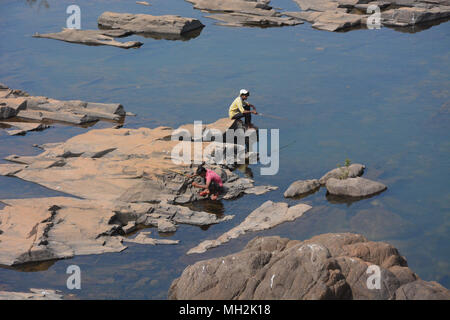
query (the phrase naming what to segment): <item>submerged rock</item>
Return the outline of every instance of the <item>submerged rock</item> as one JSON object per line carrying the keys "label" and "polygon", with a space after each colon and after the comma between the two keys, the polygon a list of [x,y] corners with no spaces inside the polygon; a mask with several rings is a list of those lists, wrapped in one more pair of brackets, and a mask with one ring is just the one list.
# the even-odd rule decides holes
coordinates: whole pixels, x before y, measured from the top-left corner
{"label": "submerged rock", "polygon": [[307,211],[312,207],[305,204],[299,204],[290,208],[287,203],[275,203],[271,201],[266,201],[265,203],[248,215],[244,221],[239,225],[225,233],[215,240],[208,240],[204,241],[197,246],[189,250],[186,254],[198,253],[202,253],[211,248],[216,247],[248,232],[260,231],[271,228],[284,222],[288,221],[292,221],[303,215]]}
{"label": "submerged rock", "polygon": [[113,39],[117,37],[122,37],[131,34],[130,32],[125,32],[121,30],[88,30],[68,29],[64,29],[60,32],[56,33],[41,34],[37,33],[32,37],[39,38],[45,38],[59,40],[72,43],[77,43],[96,46],[101,45],[106,45],[118,47],[127,49],[140,47],[142,43],[137,41],[121,42]]}
{"label": "submerged rock", "polygon": [[341,179],[331,178],[327,180],[326,185],[327,190],[330,194],[339,196],[360,197],[364,197],[373,195],[381,192],[387,189],[387,188],[384,184],[360,177],[354,178]]}
{"label": "submerged rock", "polygon": [[[407,265],[406,259],[402,257],[396,248],[386,243],[369,241],[362,235],[347,233],[317,235],[305,241],[292,240],[278,237],[258,237],[250,241],[242,251],[227,256],[201,261],[187,267],[179,277],[173,281],[168,293],[168,299],[213,299],[217,300],[244,299],[252,300],[259,299],[271,300],[280,299],[318,300],[339,299],[450,299],[450,291],[435,282],[424,282]],[[380,271],[379,286],[373,280],[374,271],[368,267],[376,268]]]}
{"label": "submerged rock", "polygon": [[37,289],[31,288],[29,292],[20,292],[0,291],[0,300],[62,300],[63,296],[61,292],[57,290],[43,289]]}
{"label": "submerged rock", "polygon": [[306,194],[315,190],[319,188],[320,184],[319,180],[315,179],[311,179],[313,180],[299,180],[292,183],[284,193],[284,197],[288,198],[289,197],[294,197]]}

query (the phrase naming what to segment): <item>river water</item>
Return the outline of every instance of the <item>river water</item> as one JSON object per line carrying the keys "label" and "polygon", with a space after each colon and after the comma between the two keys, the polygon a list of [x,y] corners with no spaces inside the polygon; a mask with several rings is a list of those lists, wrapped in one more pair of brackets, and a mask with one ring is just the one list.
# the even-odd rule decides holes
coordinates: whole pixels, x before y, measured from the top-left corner
{"label": "river water", "polygon": [[[294,239],[305,239],[317,234],[329,232],[358,232],[373,240],[386,241],[396,246],[407,259],[410,267],[423,279],[437,281],[450,289],[450,116],[448,106],[450,98],[450,23],[443,23],[417,32],[401,32],[386,28],[336,33],[315,30],[308,24],[279,28],[236,28],[218,26],[183,0],[153,0],[150,7],[138,5],[133,1],[76,1],[81,9],[81,28],[95,30],[97,17],[104,11],[155,14],[173,14],[200,19],[206,26],[199,36],[188,41],[159,40],[134,36],[125,39],[144,42],[141,48],[128,50],[112,47],[95,47],[30,37],[35,33],[58,32],[67,22],[66,8],[72,1],[0,1],[0,81],[11,87],[54,98],[104,102],[119,102],[138,116],[126,118],[125,127],[176,126],[200,120],[207,123],[226,116],[228,107],[242,87],[251,91],[249,100],[261,112],[284,119],[258,117],[254,120],[260,128],[280,129],[280,169],[275,176],[261,176],[258,164],[251,167],[256,183],[276,185],[279,189],[260,196],[246,196],[233,201],[198,203],[195,207],[217,213],[234,214],[235,219],[207,228],[181,225],[177,232],[167,238],[182,240],[177,246],[150,246],[127,244],[128,249],[121,253],[88,256],[11,268],[0,268],[0,290],[27,291],[30,287],[57,289],[76,298],[165,299],[170,284],[187,265],[203,259],[225,255],[241,250],[251,238],[261,235],[277,235]],[[294,180],[317,178],[346,160],[367,165],[365,177],[385,183],[389,190],[374,197],[350,203],[327,199],[325,188],[305,198],[289,200],[283,199],[283,192]],[[243,221],[248,214],[267,200],[284,201],[292,205],[301,201],[312,205],[313,209],[297,220],[263,232],[252,233],[200,255],[185,256],[185,252],[205,239],[213,239]],[[90,129],[59,125],[42,132],[31,132],[24,136],[10,137],[0,131],[0,158],[11,154],[30,155],[40,153],[32,144],[61,141]],[[60,193],[14,178],[0,177],[0,199],[54,196]],[[66,268],[73,263],[81,267],[83,289],[70,291],[66,287]],[[291,11],[299,9],[291,0],[273,0],[272,5]],[[112,123],[98,122],[93,128],[109,127]],[[152,236],[161,237],[153,228]]]}

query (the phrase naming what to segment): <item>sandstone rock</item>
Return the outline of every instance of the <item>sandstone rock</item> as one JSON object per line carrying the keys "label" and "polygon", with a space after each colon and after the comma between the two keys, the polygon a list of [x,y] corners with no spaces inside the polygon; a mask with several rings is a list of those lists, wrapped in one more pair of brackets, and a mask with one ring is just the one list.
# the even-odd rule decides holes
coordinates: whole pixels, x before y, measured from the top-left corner
{"label": "sandstone rock", "polygon": [[292,221],[301,216],[312,207],[305,204],[299,204],[289,208],[287,203],[275,203],[271,201],[266,201],[265,203],[248,215],[246,219],[239,225],[225,233],[215,240],[208,240],[204,241],[197,246],[189,250],[186,254],[198,253],[202,253],[209,249],[220,245],[251,231],[258,231],[268,229],[287,221]]}
{"label": "sandstone rock", "polygon": [[413,7],[408,7],[393,9],[382,12],[381,17],[381,21],[383,25],[390,26],[396,26],[403,27],[418,24],[435,20],[449,18],[450,16],[450,6],[440,7],[425,8]]}
{"label": "sandstone rock", "polygon": [[292,17],[284,17],[262,16],[257,16],[252,14],[236,13],[229,13],[227,14],[218,14],[206,16],[208,18],[214,19],[220,21],[219,25],[230,26],[248,26],[269,27],[292,26],[296,25],[303,24],[303,22],[299,20]]}
{"label": "sandstone rock", "polygon": [[[303,300],[318,299],[397,299],[407,297],[426,297],[426,299],[450,299],[450,291],[436,284],[420,280],[407,266],[406,261],[395,248],[385,243],[372,242],[360,235],[348,233],[340,234],[323,234],[304,241],[292,240],[276,237],[258,237],[249,242],[242,251],[228,256],[199,261],[185,269],[179,278],[173,281],[168,294],[169,299],[246,299],[250,300],[259,299],[271,300],[278,299],[299,299]],[[380,289],[368,288],[368,281],[373,272],[368,272],[368,267],[376,265],[380,268]],[[399,270],[412,276],[400,276]]]}
{"label": "sandstone rock", "polygon": [[381,192],[387,189],[385,185],[381,183],[359,177],[354,178],[340,179],[331,178],[327,180],[326,185],[327,190],[330,194],[339,196],[360,197],[364,197],[373,195]]}
{"label": "sandstone rock", "polygon": [[407,283],[396,290],[395,295],[395,300],[450,300],[450,295],[449,290],[444,287],[438,283],[433,281],[429,282],[424,281],[419,279],[415,281]]}
{"label": "sandstone rock", "polygon": [[[0,174],[16,177],[37,183],[51,189],[76,196],[82,199],[60,198],[48,198],[24,200],[4,200],[7,205],[0,213],[0,230],[9,230],[0,235],[0,264],[14,265],[27,262],[70,257],[77,255],[119,251],[124,249],[120,235],[132,232],[143,226],[157,228],[162,232],[174,232],[177,224],[188,224],[200,226],[210,225],[231,219],[231,215],[221,216],[201,211],[195,211],[182,205],[202,198],[199,194],[199,189],[193,188],[187,174],[192,174],[191,163],[177,164],[172,160],[171,151],[180,141],[170,141],[172,130],[166,126],[153,129],[106,129],[92,130],[59,143],[41,144],[42,153],[35,156],[24,156],[12,155],[5,158],[14,164],[0,164]],[[228,199],[245,194],[261,194],[275,188],[268,186],[254,186],[253,180],[240,177],[236,174],[215,164],[209,166],[223,177],[226,188],[223,197]],[[154,244],[164,243],[173,244],[173,240],[164,242],[138,238],[132,241]],[[89,108],[89,103],[71,101],[67,105]],[[36,108],[48,100],[34,100],[31,107]],[[108,106],[107,112],[121,112],[119,107]],[[210,146],[210,142],[200,142],[201,149]],[[286,214],[287,219],[297,213],[292,209]],[[96,212],[95,218],[89,218]],[[31,233],[37,237],[28,237]]]}
{"label": "sandstone rock", "polygon": [[321,185],[325,185],[328,179],[332,178],[341,179],[348,178],[352,178],[360,176],[364,173],[365,166],[361,164],[351,164],[349,167],[343,166],[332,170],[326,173],[325,175],[321,177],[319,181]]}
{"label": "sandstone rock", "polygon": [[77,43],[89,45],[106,45],[118,47],[127,49],[140,47],[143,43],[137,41],[121,42],[114,39],[114,37],[121,37],[130,34],[121,30],[86,30],[68,29],[64,29],[60,32],[56,33],[41,34],[37,33],[32,37],[39,38],[45,38],[59,40],[72,43]]}
{"label": "sandstone rock", "polygon": [[[30,96],[24,91],[8,89],[0,89],[0,95],[6,98],[0,98],[0,118],[8,118],[16,116],[23,119],[28,120],[42,121],[46,120],[62,122],[78,125],[99,121],[101,119],[105,119],[117,121],[121,119],[126,113],[122,105],[115,103],[101,103],[87,102],[75,100],[63,101],[53,99],[45,97],[34,96]],[[32,129],[30,124],[22,124],[16,123],[15,126],[19,126],[18,131],[13,131],[9,134],[22,134],[26,131],[43,129],[47,126],[43,124]],[[123,33],[123,31],[112,30],[111,32]],[[2,95],[2,93],[8,92]]]}
{"label": "sandstone rock", "polygon": [[308,193],[313,191],[320,187],[320,185],[319,180],[315,179],[311,179],[313,180],[299,180],[292,183],[284,193],[284,197],[293,197]]}
{"label": "sandstone rock", "polygon": [[140,232],[136,237],[132,239],[128,238],[122,238],[123,241],[126,242],[141,244],[157,245],[162,244],[167,244],[171,245],[178,244],[179,240],[159,239],[149,238],[148,235],[152,232]]}
{"label": "sandstone rock", "polygon": [[301,24],[302,22],[294,18],[281,17],[280,13],[276,11],[269,5],[270,1],[263,1],[257,0],[253,1],[245,0],[186,0],[194,5],[194,8],[200,10],[215,13],[206,17],[220,21],[219,25],[232,26],[250,26],[267,27],[290,26]]}
{"label": "sandstone rock", "polygon": [[98,19],[98,24],[101,28],[125,30],[133,33],[162,34],[173,34],[180,35],[194,30],[203,28],[204,26],[199,20],[172,15],[158,16],[154,16],[146,14],[132,14],[124,13],[104,12]]}
{"label": "sandstone rock", "polygon": [[303,11],[310,11],[308,10],[324,12],[325,11],[333,11],[337,9],[339,5],[340,4],[336,1],[326,0],[294,0],[302,10]]}
{"label": "sandstone rock", "polygon": [[126,248],[117,240],[106,235],[113,234],[117,226],[109,224],[114,215],[113,211],[109,209],[107,204],[100,201],[92,201],[63,197],[43,198],[12,200],[1,200],[7,205],[0,212],[0,264],[7,265],[15,265],[35,261],[42,261],[54,259],[69,258],[75,255],[97,254],[107,252],[120,252]]}
{"label": "sandstone rock", "polygon": [[0,300],[62,300],[62,296],[61,292],[57,290],[43,289],[37,289],[31,288],[29,292],[18,292],[0,291]]}
{"label": "sandstone rock", "polygon": [[38,131],[43,130],[49,127],[48,125],[41,123],[16,122],[0,122],[2,124],[6,124],[13,127],[14,128],[10,130],[6,130],[7,134],[10,135],[22,135],[30,131]]}
{"label": "sandstone rock", "polygon": [[26,99],[22,98],[4,98],[0,99],[0,119],[5,119],[16,116],[19,111],[25,109],[26,107]]}
{"label": "sandstone rock", "polygon": [[170,232],[174,232],[177,230],[177,226],[174,223],[167,219],[159,219],[157,223],[158,232],[165,233]]}

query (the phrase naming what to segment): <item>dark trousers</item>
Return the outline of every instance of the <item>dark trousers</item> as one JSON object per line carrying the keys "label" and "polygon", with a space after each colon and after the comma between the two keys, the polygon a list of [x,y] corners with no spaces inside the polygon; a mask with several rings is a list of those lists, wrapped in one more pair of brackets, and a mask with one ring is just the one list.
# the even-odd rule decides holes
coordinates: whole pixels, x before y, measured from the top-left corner
{"label": "dark trousers", "polygon": [[[246,113],[244,114],[240,112],[234,116],[233,117],[233,118],[231,119],[236,120],[240,119],[244,117],[245,119],[245,124],[247,125],[251,124],[251,113]],[[248,106],[243,106],[246,111],[249,111],[250,109],[250,107]]]}

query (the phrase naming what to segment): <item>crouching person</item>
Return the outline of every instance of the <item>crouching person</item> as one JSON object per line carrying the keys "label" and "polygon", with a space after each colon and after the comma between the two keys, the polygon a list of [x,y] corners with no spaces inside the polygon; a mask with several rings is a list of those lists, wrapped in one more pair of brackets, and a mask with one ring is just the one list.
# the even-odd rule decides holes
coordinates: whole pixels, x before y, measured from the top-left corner
{"label": "crouching person", "polygon": [[219,195],[223,190],[223,183],[220,177],[217,173],[212,170],[207,169],[200,165],[197,169],[196,174],[192,176],[199,176],[205,179],[206,184],[200,184],[193,181],[192,186],[199,188],[204,189],[204,190],[200,192],[200,196],[210,196],[211,200],[217,200]]}

